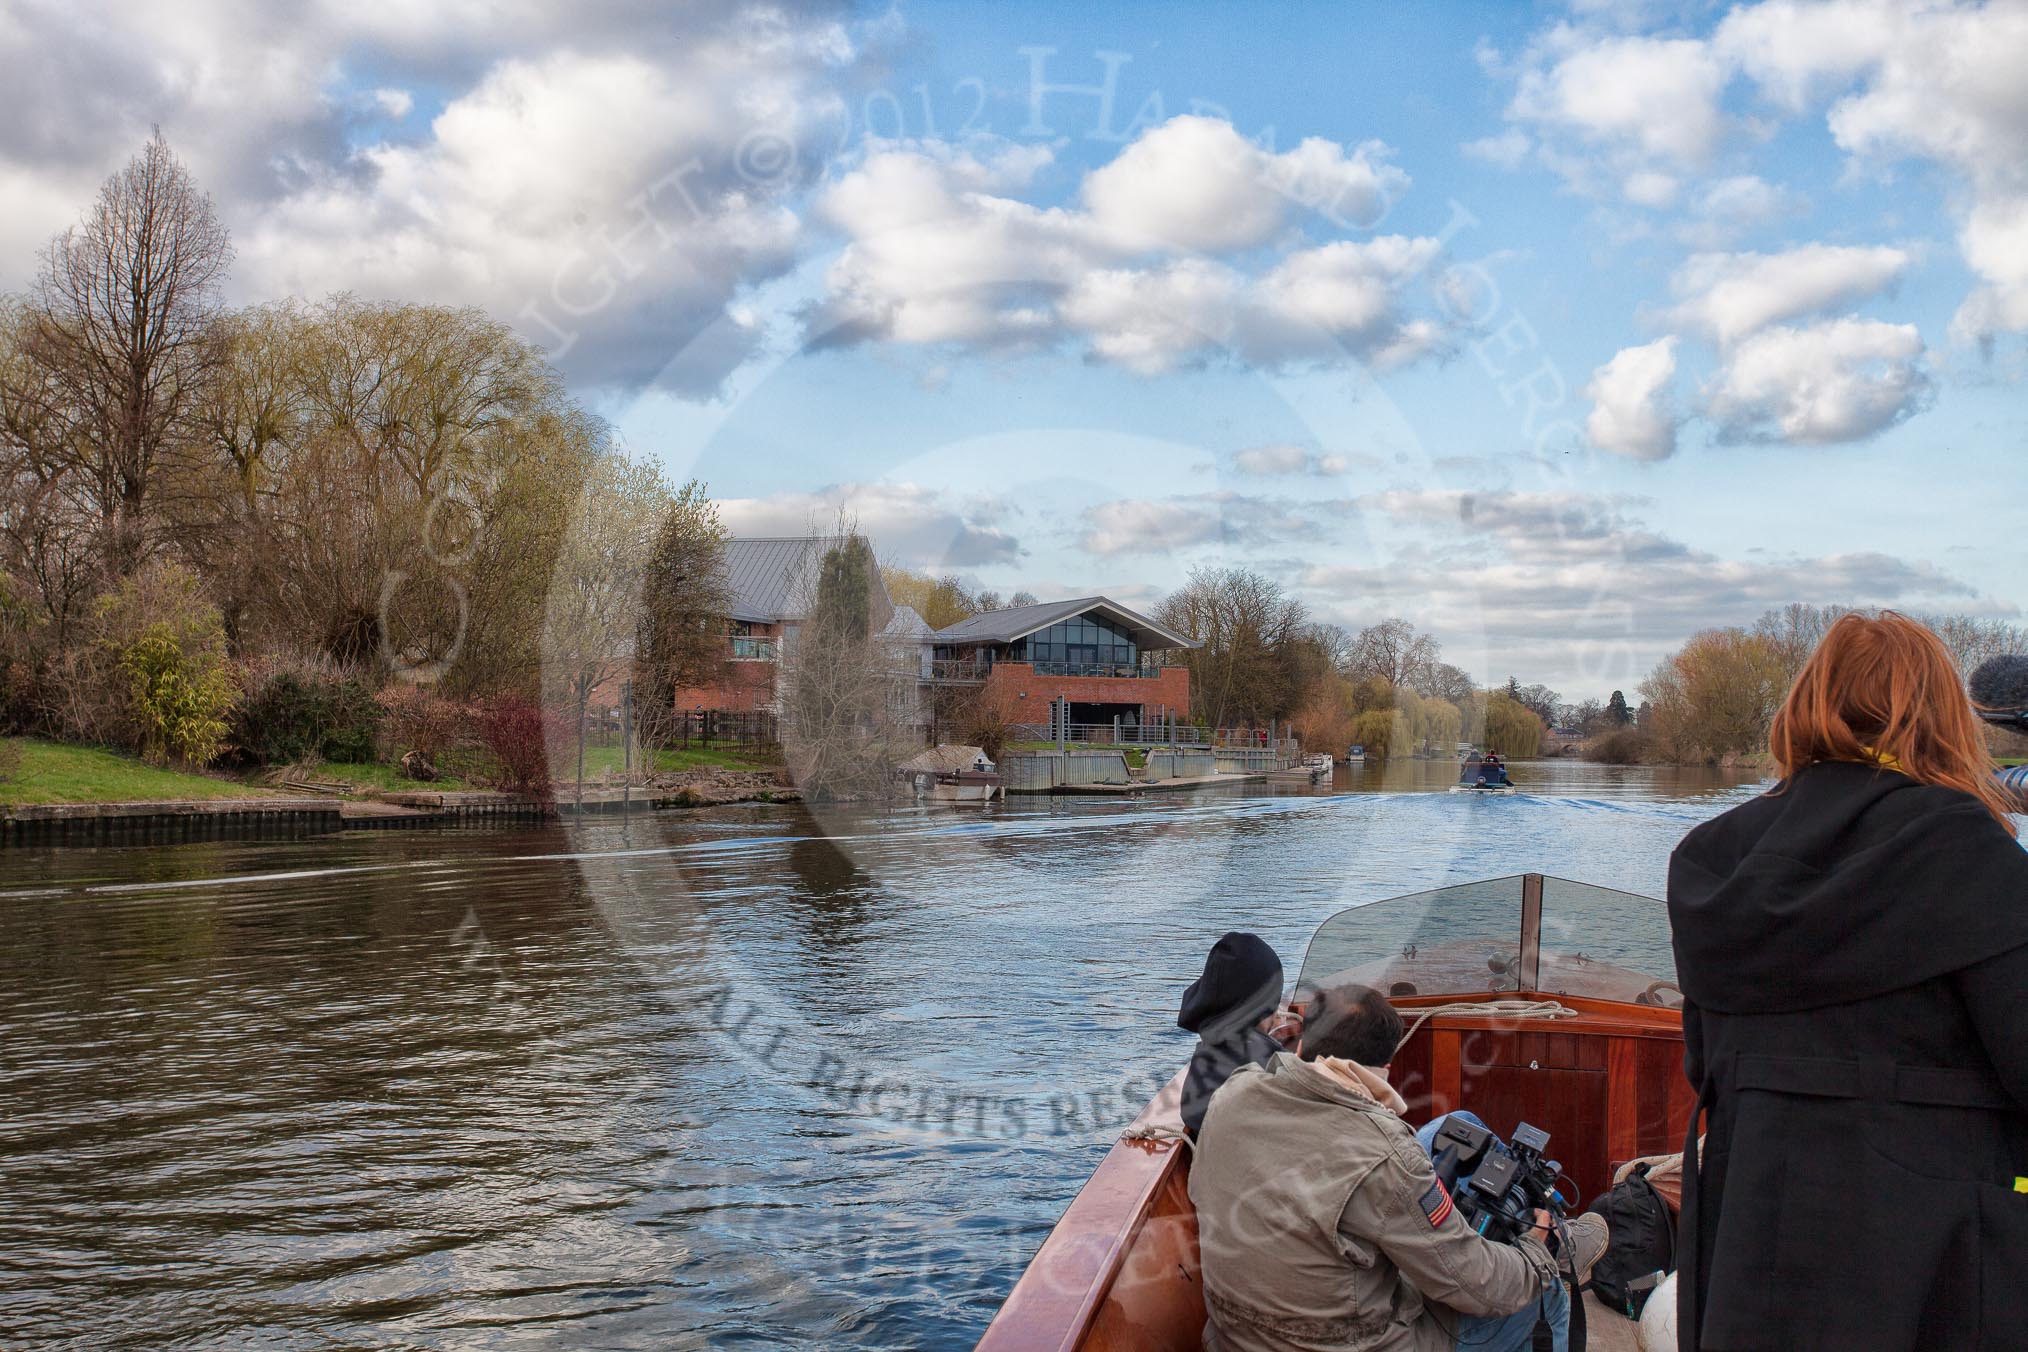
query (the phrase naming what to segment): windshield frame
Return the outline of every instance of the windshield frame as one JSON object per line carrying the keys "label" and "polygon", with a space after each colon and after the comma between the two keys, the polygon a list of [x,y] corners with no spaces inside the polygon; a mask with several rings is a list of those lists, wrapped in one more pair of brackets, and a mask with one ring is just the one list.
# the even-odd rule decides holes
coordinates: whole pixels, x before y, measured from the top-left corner
{"label": "windshield frame", "polygon": [[[1546,991],[1542,988],[1545,883],[1551,882],[1653,904],[1666,927],[1666,904],[1658,898],[1534,872],[1528,872],[1420,889],[1342,909],[1329,916],[1311,933],[1299,972],[1299,988],[1313,985],[1334,973],[1311,971],[1318,958],[1318,942],[1338,919],[1377,907],[1450,891],[1489,887],[1519,881],[1515,928],[1499,927],[1514,938],[1513,958],[1504,970],[1515,985],[1471,988],[1462,984],[1450,989],[1413,991],[1416,998],[1436,996],[1483,999],[1500,994],[1574,995],[1621,1005],[1673,1004],[1679,1001],[1672,957],[1658,971],[1607,964],[1600,974],[1613,973],[1613,986],[1626,985],[1625,977],[1645,977],[1649,983],[1646,993],[1619,995],[1584,989]],[[1332,960],[1333,971],[1348,971]],[[1660,993],[1665,989],[1676,995],[1674,1000]],[[1561,943],[1556,950],[1560,960],[1564,955]],[[1408,992],[1384,991],[1391,997]],[[1376,952],[1371,956],[1378,960],[1386,955]]]}

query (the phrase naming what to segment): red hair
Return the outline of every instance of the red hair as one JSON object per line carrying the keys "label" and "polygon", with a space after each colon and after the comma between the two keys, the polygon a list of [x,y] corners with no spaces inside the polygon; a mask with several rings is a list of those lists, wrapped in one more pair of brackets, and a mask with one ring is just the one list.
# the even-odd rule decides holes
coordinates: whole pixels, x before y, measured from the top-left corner
{"label": "red hair", "polygon": [[1834,623],[1798,674],[1771,727],[1769,746],[1783,782],[1808,765],[1826,761],[1884,762],[1890,756],[1897,769],[1919,782],[1949,787],[1973,795],[2012,834],[2015,828],[2007,815],[2011,801],[1999,785],[1980,725],[1948,649],[1930,629],[1891,610],[1873,618],[1848,613]]}

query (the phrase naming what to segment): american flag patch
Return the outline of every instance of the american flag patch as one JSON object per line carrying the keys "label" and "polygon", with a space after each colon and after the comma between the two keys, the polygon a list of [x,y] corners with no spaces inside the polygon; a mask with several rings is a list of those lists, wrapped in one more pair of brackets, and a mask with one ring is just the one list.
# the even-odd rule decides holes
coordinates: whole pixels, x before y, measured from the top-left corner
{"label": "american flag patch", "polygon": [[1454,1209],[1451,1197],[1440,1181],[1435,1181],[1420,1199],[1420,1203],[1433,1228],[1438,1227],[1452,1215]]}

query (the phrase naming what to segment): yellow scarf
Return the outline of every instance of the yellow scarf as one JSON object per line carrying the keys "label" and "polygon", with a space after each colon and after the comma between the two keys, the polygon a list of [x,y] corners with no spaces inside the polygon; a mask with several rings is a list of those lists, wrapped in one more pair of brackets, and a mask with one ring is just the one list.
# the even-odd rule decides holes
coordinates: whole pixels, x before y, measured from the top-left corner
{"label": "yellow scarf", "polygon": [[1886,769],[1900,771],[1901,765],[1897,757],[1890,753],[1883,751],[1879,751],[1869,746],[1862,746],[1861,749],[1872,762]]}

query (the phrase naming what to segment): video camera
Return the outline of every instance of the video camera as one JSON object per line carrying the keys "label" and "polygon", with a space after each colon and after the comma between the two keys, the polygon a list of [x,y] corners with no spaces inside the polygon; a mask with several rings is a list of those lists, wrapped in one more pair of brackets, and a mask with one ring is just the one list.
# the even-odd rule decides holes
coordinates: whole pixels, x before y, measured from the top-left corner
{"label": "video camera", "polygon": [[1523,1122],[1514,1131],[1510,1145],[1502,1145],[1489,1130],[1453,1116],[1446,1121],[1433,1142],[1434,1168],[1459,1213],[1476,1232],[1496,1242],[1510,1243],[1535,1226],[1534,1212],[1541,1208],[1560,1221],[1568,1206],[1556,1186],[1562,1172],[1559,1163],[1546,1157],[1550,1134]]}

